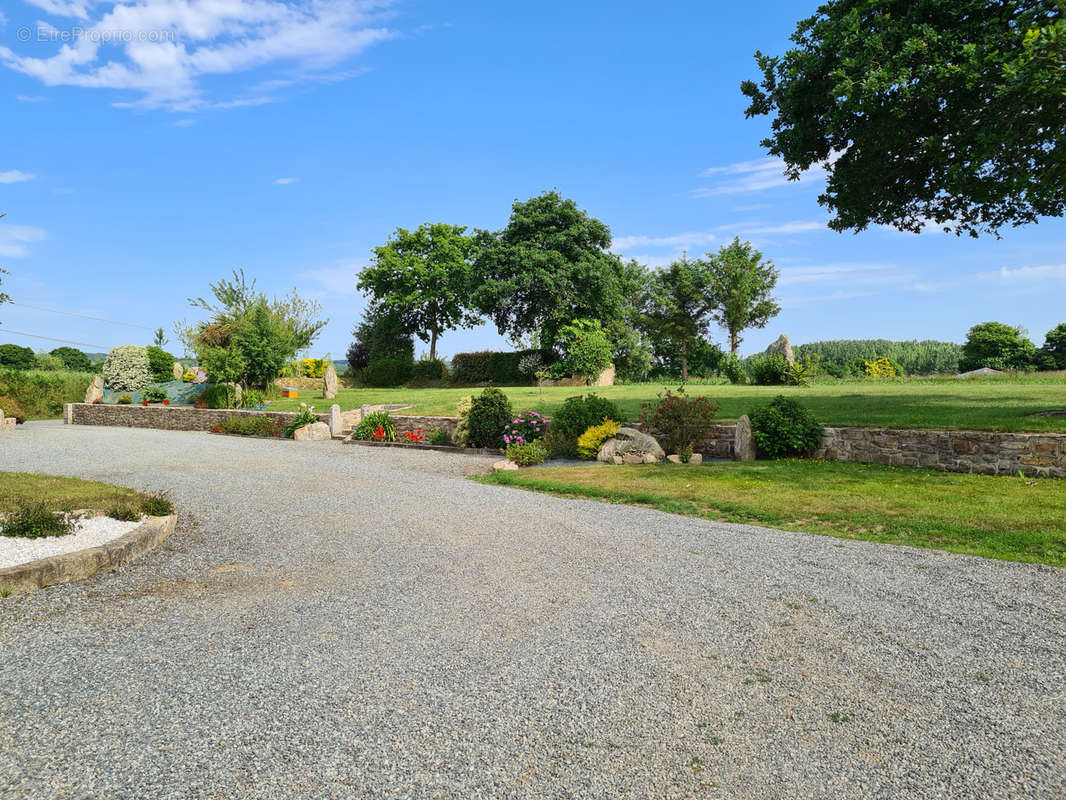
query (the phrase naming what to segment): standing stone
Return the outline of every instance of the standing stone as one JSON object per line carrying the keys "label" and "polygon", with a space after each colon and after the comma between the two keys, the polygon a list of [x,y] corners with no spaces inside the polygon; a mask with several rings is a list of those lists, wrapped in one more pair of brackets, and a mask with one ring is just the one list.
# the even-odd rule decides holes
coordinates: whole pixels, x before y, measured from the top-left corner
{"label": "standing stone", "polygon": [[16,418],[5,418],[3,410],[0,408],[0,433],[6,432],[14,430],[16,423]]}
{"label": "standing stone", "polygon": [[178,362],[174,362],[172,371],[173,377],[175,381],[181,381],[184,375],[184,369],[182,365]]}
{"label": "standing stone", "polygon": [[321,422],[315,422],[297,429],[294,433],[293,437],[295,441],[327,441],[332,438],[329,426]]}
{"label": "standing stone", "polygon": [[326,399],[332,399],[337,396],[338,388],[338,379],[336,371],[332,363],[326,367],[323,379],[323,394]]}
{"label": "standing stone", "polygon": [[331,435],[335,437],[343,434],[344,424],[343,416],[339,405],[335,404],[329,408],[329,426]]}
{"label": "standing stone", "polygon": [[747,415],[743,415],[737,421],[734,445],[734,460],[739,461],[751,461],[755,460],[756,454],[756,445],[753,436],[750,419]]}
{"label": "standing stone", "polygon": [[102,376],[95,376],[86,391],[84,402],[90,404],[102,401],[103,395],[104,384]]}
{"label": "standing stone", "polygon": [[779,353],[784,355],[790,364],[795,363],[795,358],[791,344],[787,335],[782,334],[770,345],[769,345],[765,352],[767,354]]}

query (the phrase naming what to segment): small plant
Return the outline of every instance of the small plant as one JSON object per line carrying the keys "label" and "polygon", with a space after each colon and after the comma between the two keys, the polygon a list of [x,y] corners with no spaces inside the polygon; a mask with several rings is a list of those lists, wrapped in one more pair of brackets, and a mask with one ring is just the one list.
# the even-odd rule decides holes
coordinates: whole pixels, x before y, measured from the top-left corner
{"label": "small plant", "polygon": [[116,399],[116,404],[123,405],[127,405],[132,403],[132,398],[129,394],[125,394],[120,396]]}
{"label": "small plant", "polygon": [[23,506],[8,516],[0,525],[0,534],[7,537],[27,538],[32,539],[68,535],[74,533],[75,523],[67,514],[50,510],[42,503],[32,503]]}
{"label": "small plant", "polygon": [[506,395],[500,390],[494,387],[490,387],[474,398],[468,417],[469,435],[470,445],[477,447],[496,448],[503,446],[505,429],[513,417],[512,407]]}
{"label": "small plant", "polygon": [[106,516],[116,520],[129,522],[138,521],[145,515],[139,504],[135,499],[128,498],[124,498],[114,502],[106,512]]}
{"label": "small plant", "polygon": [[217,409],[222,409],[235,408],[237,405],[237,399],[236,388],[231,384],[215,384],[207,388],[202,395],[202,399],[208,408]]}
{"label": "small plant", "polygon": [[504,427],[503,440],[505,444],[525,444],[543,437],[548,433],[549,421],[536,412],[527,410],[519,414]]}
{"label": "small plant", "polygon": [[823,427],[813,416],[810,410],[795,400],[779,395],[767,405],[755,408],[749,414],[754,438],[760,453],[771,458],[804,455],[817,447],[821,442]]}
{"label": "small plant", "polygon": [[186,383],[192,383],[196,381],[198,376],[196,372],[186,369],[182,376],[182,381]]}
{"label": "small plant", "polygon": [[426,431],[421,429],[417,430],[409,431],[402,434],[401,439],[406,442],[415,444],[423,442],[426,437]]}
{"label": "small plant", "polygon": [[542,463],[549,457],[549,451],[546,445],[539,439],[528,443],[516,443],[508,444],[505,451],[507,458],[520,466],[527,466]]}
{"label": "small plant", "polygon": [[676,394],[668,390],[663,394],[659,394],[657,403],[643,403],[639,419],[645,426],[648,432],[663,439],[668,452],[691,456],[695,445],[705,437],[718,410],[718,406],[705,397],[689,397],[686,393],[684,387],[679,387]]}
{"label": "small plant", "polygon": [[431,428],[428,434],[429,443],[433,445],[442,446],[446,446],[452,443],[447,430],[439,428]]}
{"label": "small plant", "polygon": [[159,387],[151,386],[146,388],[145,388],[142,394],[143,401],[150,403],[163,403],[168,400],[166,391]]}
{"label": "small plant", "polygon": [[266,397],[262,391],[254,389],[248,389],[243,393],[240,404],[242,408],[249,409],[258,409],[267,405]]}
{"label": "small plant", "polygon": [[168,516],[174,513],[174,507],[170,500],[166,497],[164,493],[157,493],[153,492],[140,495],[140,504],[142,512],[146,515],[151,516]]}
{"label": "small plant", "polygon": [[595,460],[603,443],[614,436],[621,426],[616,420],[605,419],[600,425],[591,426],[577,439],[577,452],[580,457],[587,460]]}
{"label": "small plant", "polygon": [[380,441],[396,441],[395,426],[387,411],[377,411],[369,414],[360,421],[353,434],[353,438],[365,441],[375,440]]}
{"label": "small plant", "polygon": [[224,433],[240,435],[280,437],[285,428],[276,420],[267,416],[235,415],[227,416],[219,425],[217,429]]}
{"label": "small plant", "polygon": [[305,403],[300,403],[301,407],[295,418],[285,427],[283,433],[286,438],[292,438],[296,430],[319,421],[317,416],[314,413],[314,406],[309,406]]}

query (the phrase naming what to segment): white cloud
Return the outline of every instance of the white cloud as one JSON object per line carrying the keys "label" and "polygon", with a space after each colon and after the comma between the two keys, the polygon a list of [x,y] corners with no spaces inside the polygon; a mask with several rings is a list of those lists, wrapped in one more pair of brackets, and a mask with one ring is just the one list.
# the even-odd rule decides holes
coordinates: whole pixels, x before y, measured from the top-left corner
{"label": "white cloud", "polygon": [[779,284],[783,286],[789,285],[843,281],[849,283],[901,283],[907,281],[911,276],[896,265],[885,263],[855,263],[853,264],[837,264],[782,268]]}
{"label": "white cloud", "polygon": [[12,170],[4,172],[0,172],[0,184],[12,184],[22,182],[30,181],[36,178],[35,174],[21,172],[20,170]]}
{"label": "white cloud", "polygon": [[[786,185],[793,182],[788,179],[785,173],[786,166],[784,161],[779,158],[766,157],[761,159],[739,162],[723,166],[708,168],[701,173],[702,177],[716,178],[720,181],[714,186],[697,188],[692,191],[692,196],[699,198],[749,192],[755,192]],[[801,174],[800,181],[807,179],[819,180],[824,179],[826,172],[824,165],[816,164]],[[833,153],[828,160],[829,165],[839,159],[840,153]]]}
{"label": "white cloud", "polygon": [[1030,281],[1040,281],[1060,279],[1066,279],[1066,264],[1059,264],[1055,265],[1049,265],[1012,268],[1003,267],[999,270],[978,273],[978,278],[987,281],[997,281],[1005,283],[1022,283]]}
{"label": "white cloud", "polygon": [[[183,111],[256,105],[276,100],[261,90],[233,98],[214,99],[206,96],[201,81],[211,76],[234,75],[254,70],[275,69],[289,82],[342,80],[358,73],[342,69],[343,63],[377,43],[393,37],[395,33],[380,24],[393,0],[311,0],[301,3],[278,0],[144,0],[138,3],[97,4],[91,0],[32,0],[39,8],[51,14],[85,20],[82,36],[71,40],[56,38],[57,52],[45,58],[26,57],[0,45],[0,63],[53,87],[58,85],[131,91],[139,95],[135,101],[115,105]],[[39,23],[39,29],[56,30],[49,23]]]}
{"label": "white cloud", "polygon": [[356,275],[363,266],[353,261],[342,261],[335,266],[303,271],[297,274],[297,279],[312,282],[331,294],[344,295],[357,295]]}
{"label": "white cloud", "polygon": [[16,101],[24,103],[39,103],[46,102],[47,98],[43,96],[16,95]]}
{"label": "white cloud", "polygon": [[299,181],[299,178],[293,177],[284,177],[282,178],[278,178],[272,182],[276,185],[288,185],[293,184]]}
{"label": "white cloud", "polygon": [[777,223],[749,222],[718,226],[714,230],[721,231],[729,231],[736,235],[758,235],[793,234],[828,230],[826,223],[822,221],[801,221]]}
{"label": "white cloud", "polygon": [[40,228],[7,224],[0,222],[0,256],[14,258],[22,258],[28,256],[30,251],[28,245],[45,239],[46,232]]}
{"label": "white cloud", "polygon": [[642,236],[644,235],[618,237],[613,240],[612,246],[623,252],[627,251],[635,247],[643,247],[662,248],[667,247],[675,249],[710,245],[717,238],[713,233],[705,232],[690,232],[670,236],[656,237]]}

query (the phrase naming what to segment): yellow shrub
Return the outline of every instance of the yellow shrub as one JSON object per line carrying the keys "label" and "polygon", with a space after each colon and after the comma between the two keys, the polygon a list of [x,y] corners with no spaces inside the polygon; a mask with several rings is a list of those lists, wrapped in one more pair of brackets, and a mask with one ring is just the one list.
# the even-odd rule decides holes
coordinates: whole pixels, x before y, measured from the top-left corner
{"label": "yellow shrub", "polygon": [[871,378],[878,379],[892,378],[899,377],[899,372],[893,361],[886,357],[882,357],[872,361],[865,362],[864,370],[867,376]]}
{"label": "yellow shrub", "polygon": [[193,383],[198,377],[197,373],[191,370],[185,370],[182,377],[182,381],[188,383]]}
{"label": "yellow shrub", "polygon": [[300,360],[300,374],[306,377],[315,378],[320,378],[324,376],[328,363],[325,359],[308,358]]}
{"label": "yellow shrub", "polygon": [[620,428],[620,423],[613,420],[605,419],[601,425],[589,427],[578,439],[577,448],[580,457],[589,460],[595,460],[598,453],[604,442],[614,436]]}

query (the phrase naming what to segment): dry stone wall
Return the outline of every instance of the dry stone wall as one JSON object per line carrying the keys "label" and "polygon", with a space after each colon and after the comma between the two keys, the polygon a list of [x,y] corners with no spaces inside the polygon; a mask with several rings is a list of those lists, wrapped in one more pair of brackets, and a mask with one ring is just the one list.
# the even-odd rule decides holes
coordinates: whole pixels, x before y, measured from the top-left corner
{"label": "dry stone wall", "polygon": [[[69,424],[146,428],[188,431],[213,431],[229,416],[265,416],[287,425],[296,415],[291,412],[279,412],[221,409],[203,409],[155,405],[146,406],[136,405],[92,404],[75,403],[65,405],[64,418]],[[328,414],[317,414],[320,420],[328,422]]]}

